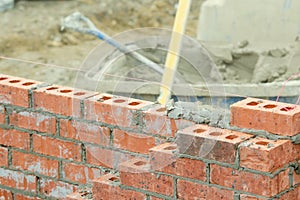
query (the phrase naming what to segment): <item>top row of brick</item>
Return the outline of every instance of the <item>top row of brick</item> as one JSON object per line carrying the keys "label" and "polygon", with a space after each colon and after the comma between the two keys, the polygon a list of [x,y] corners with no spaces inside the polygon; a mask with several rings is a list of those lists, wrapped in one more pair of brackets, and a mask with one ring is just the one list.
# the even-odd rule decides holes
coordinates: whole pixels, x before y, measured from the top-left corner
{"label": "top row of brick", "polygon": [[[40,110],[66,116],[81,117],[85,116],[89,120],[95,120],[114,125],[120,125],[125,127],[134,126],[137,118],[135,111],[139,110],[152,104],[152,102],[122,97],[106,94],[100,94],[96,92],[82,90],[54,85],[46,85],[36,81],[0,74],[0,103],[9,104],[27,108],[32,107],[37,110]],[[242,128],[248,128],[258,130],[264,130],[276,134],[284,136],[293,136],[300,133],[300,106],[296,105],[252,98],[247,98],[231,106],[231,125]],[[84,107],[80,104],[84,101]]]}
{"label": "top row of brick", "polygon": [[268,100],[264,100],[253,98],[248,98],[232,105],[231,106],[231,125],[236,127],[253,129],[258,130],[264,130],[271,133],[280,135],[285,136],[293,136],[300,133],[300,106],[294,104],[290,104],[279,102],[272,101]]}

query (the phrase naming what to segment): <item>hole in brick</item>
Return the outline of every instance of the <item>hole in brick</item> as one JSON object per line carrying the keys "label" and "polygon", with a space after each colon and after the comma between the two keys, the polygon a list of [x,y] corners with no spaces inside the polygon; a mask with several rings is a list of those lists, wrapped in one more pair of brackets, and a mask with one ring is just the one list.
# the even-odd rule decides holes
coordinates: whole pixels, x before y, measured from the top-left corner
{"label": "hole in brick", "polygon": [[127,105],[133,106],[136,106],[142,103],[139,102],[132,102]]}
{"label": "hole in brick", "polygon": [[113,97],[103,96],[103,97],[99,99],[103,101],[109,100]]}
{"label": "hole in brick", "polygon": [[255,106],[261,103],[253,101],[246,104],[249,106]]}
{"label": "hole in brick", "polygon": [[59,88],[57,87],[52,87],[45,89],[49,91],[51,90],[55,90]]}
{"label": "hole in brick", "polygon": [[192,132],[197,133],[202,133],[206,131],[205,129],[196,129]]}
{"label": "hole in brick", "polygon": [[118,103],[124,103],[126,101],[122,99],[116,99],[118,100],[114,100],[113,102]]}
{"label": "hole in brick", "polygon": [[12,83],[19,83],[21,81],[19,80],[12,80],[8,82]]}
{"label": "hole in brick", "polygon": [[285,107],[279,110],[287,112],[292,110],[296,108],[294,107]]}
{"label": "hole in brick", "polygon": [[7,77],[0,77],[0,81],[8,79]]}
{"label": "hole in brick", "polygon": [[167,146],[169,147],[165,147],[164,150],[176,150],[178,148],[175,146]]}
{"label": "hole in brick", "polygon": [[211,132],[213,133],[209,133],[209,135],[214,136],[221,136],[223,134],[220,132]]}
{"label": "hole in brick", "polygon": [[109,180],[115,182],[119,181],[119,178],[115,177],[111,177],[110,179],[109,177]]}
{"label": "hole in brick", "polygon": [[277,105],[271,104],[267,104],[269,105],[265,105],[264,108],[269,109],[271,109],[277,107]]}
{"label": "hole in brick", "polygon": [[261,141],[255,143],[258,145],[265,146],[266,146],[270,143],[269,142]]}
{"label": "hole in brick", "polygon": [[72,92],[72,90],[60,90],[61,93],[68,93]]}
{"label": "hole in brick", "polygon": [[230,135],[225,138],[231,140],[238,138],[238,136],[234,135]]}
{"label": "hole in brick", "polygon": [[139,166],[146,165],[146,162],[142,161],[137,161],[139,162],[135,162],[134,165]]}
{"label": "hole in brick", "polygon": [[73,95],[80,96],[85,95],[87,93],[83,92],[78,92]]}
{"label": "hole in brick", "polygon": [[24,83],[21,85],[28,86],[35,84],[34,82],[25,82],[27,83]]}
{"label": "hole in brick", "polygon": [[160,108],[155,111],[160,112],[164,112],[168,110],[165,108]]}

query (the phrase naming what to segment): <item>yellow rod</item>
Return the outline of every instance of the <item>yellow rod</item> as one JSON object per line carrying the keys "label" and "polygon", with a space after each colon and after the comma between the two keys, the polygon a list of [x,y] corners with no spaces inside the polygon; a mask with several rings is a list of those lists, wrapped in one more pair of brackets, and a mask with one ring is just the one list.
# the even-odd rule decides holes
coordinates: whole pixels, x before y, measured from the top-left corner
{"label": "yellow rod", "polygon": [[175,19],[173,29],[172,35],[170,43],[167,57],[165,65],[165,68],[160,89],[160,95],[158,98],[158,102],[163,105],[166,105],[169,100],[170,100],[172,87],[173,85],[175,74],[176,73],[179,60],[182,43],[182,39],[184,35],[187,23],[188,16],[190,11],[191,3],[192,0],[179,0],[178,8]]}

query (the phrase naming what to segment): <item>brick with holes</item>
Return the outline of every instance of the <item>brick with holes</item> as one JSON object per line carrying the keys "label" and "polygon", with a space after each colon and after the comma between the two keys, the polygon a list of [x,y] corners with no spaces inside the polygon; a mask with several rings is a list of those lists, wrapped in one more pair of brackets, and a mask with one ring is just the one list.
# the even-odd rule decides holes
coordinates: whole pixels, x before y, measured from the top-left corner
{"label": "brick with holes", "polygon": [[296,105],[278,102],[266,100],[257,99],[253,98],[248,98],[236,103],[231,106],[231,125],[243,128],[247,128],[259,130],[264,130],[276,134],[284,136],[293,136],[300,133],[300,106]]}
{"label": "brick with holes", "polygon": [[185,158],[181,158],[177,157],[176,152],[177,152],[177,148],[176,144],[166,143],[161,145],[160,145],[150,149],[150,165],[152,170],[159,171],[169,174],[173,174],[175,175],[193,179],[204,181],[206,180],[206,164],[203,162],[199,160]]}
{"label": "brick with holes", "polygon": [[105,200],[114,199],[131,200],[133,199],[138,200],[142,200],[146,199],[146,195],[135,191],[129,190],[124,189],[120,187],[120,182],[119,177],[116,176],[112,174],[107,174],[97,179],[93,180],[93,198],[96,199],[101,199]]}
{"label": "brick with holes", "polygon": [[0,74],[0,101],[1,103],[10,104],[17,106],[24,107],[30,107],[30,100],[29,91],[34,88],[36,88],[40,83],[41,82],[11,76]]}
{"label": "brick with holes", "polygon": [[216,128],[205,125],[195,125],[179,131],[178,136],[176,142],[180,154],[186,154],[188,155],[226,163],[234,164],[236,160],[237,152],[238,145],[244,141],[254,136],[240,132],[223,129]]}
{"label": "brick with holes", "polygon": [[120,174],[121,183],[125,185],[157,193],[168,196],[173,196],[174,192],[173,189],[174,185],[174,181],[172,177],[170,176],[164,175],[160,175],[150,172],[150,167],[148,162],[144,159],[140,158],[137,158],[120,164],[119,168]]}
{"label": "brick with holes", "polygon": [[169,137],[172,136],[173,138],[178,130],[179,130],[193,125],[194,123],[190,121],[181,119],[172,119],[167,116],[167,111],[165,107],[160,105],[153,105],[153,106],[149,108],[142,112],[143,130],[143,131],[147,133],[156,134]]}
{"label": "brick with holes", "polygon": [[84,101],[84,108],[85,118],[88,120],[92,120],[122,127],[126,127],[137,128],[140,123],[140,119],[138,110],[142,109],[144,107],[152,104],[152,102],[117,96],[106,94],[99,94],[101,95],[94,96]]}
{"label": "brick with holes", "polygon": [[254,138],[245,142],[240,145],[240,165],[243,167],[266,172],[273,172],[278,169],[281,168],[293,160],[295,156],[293,149],[293,145],[290,140],[270,140],[263,138]]}
{"label": "brick with holes", "polygon": [[34,102],[34,108],[37,109],[67,116],[82,117],[81,108],[81,100],[93,96],[97,94],[96,92],[85,91],[67,87],[64,87],[56,85],[45,87],[34,90],[33,96]]}

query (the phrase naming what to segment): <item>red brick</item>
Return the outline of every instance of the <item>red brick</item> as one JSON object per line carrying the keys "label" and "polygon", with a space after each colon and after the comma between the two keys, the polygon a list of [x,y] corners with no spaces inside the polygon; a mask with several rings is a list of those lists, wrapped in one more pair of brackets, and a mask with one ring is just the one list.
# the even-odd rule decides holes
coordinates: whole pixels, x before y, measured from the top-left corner
{"label": "red brick", "polygon": [[292,155],[294,156],[294,160],[299,160],[300,158],[300,152],[299,154],[300,150],[300,144],[294,144],[293,147],[294,147],[294,151]]}
{"label": "red brick", "polygon": [[175,175],[193,179],[204,181],[206,180],[206,165],[204,162],[197,160],[185,158],[177,158],[175,152],[176,154],[176,145],[174,144],[166,143],[161,145],[160,145],[150,149],[150,165],[152,170],[159,171],[169,174],[173,174]]}
{"label": "red brick", "polygon": [[85,117],[87,120],[91,120],[105,123],[118,126],[125,127],[137,128],[139,123],[138,110],[153,103],[150,102],[123,97],[108,95],[110,94],[101,94],[96,96],[95,96],[85,100],[84,103]]}
{"label": "red brick", "polygon": [[146,160],[138,158],[139,159],[133,159],[127,162],[121,163],[119,167],[121,183],[125,185],[146,190],[157,193],[169,196],[173,196],[174,182],[172,177],[171,176],[161,175],[157,176],[159,175],[150,172],[150,167]]}
{"label": "red brick", "polygon": [[8,170],[0,168],[0,181],[1,185],[7,186],[13,188],[34,192],[36,191],[37,181],[35,176],[30,175],[26,175],[20,172]]}
{"label": "red brick", "polygon": [[191,182],[183,180],[178,180],[177,185],[177,198],[180,199],[188,200],[201,199],[213,200],[222,199],[234,199],[234,191],[231,191],[223,189],[213,187],[209,187],[209,186]]}
{"label": "red brick", "polygon": [[293,144],[288,140],[278,140],[276,141],[263,138],[254,138],[242,144],[240,148],[240,165],[243,167],[261,171],[268,172],[273,172],[287,164],[291,161],[294,156],[293,153]]}
{"label": "red brick", "polygon": [[67,197],[67,195],[74,193],[77,188],[75,185],[69,184],[64,182],[47,179],[44,179],[44,178],[40,180],[40,192],[46,196],[49,197],[62,199]]}
{"label": "red brick", "polygon": [[41,198],[35,197],[31,197],[20,194],[14,194],[15,200],[43,200]]}
{"label": "red brick", "polygon": [[153,197],[155,196],[150,196],[149,199],[152,200],[165,200],[163,198]]}
{"label": "red brick", "polygon": [[30,144],[30,135],[27,133],[15,130],[10,130],[0,129],[0,144],[5,145],[3,146],[8,146],[22,149],[29,150]]}
{"label": "red brick", "polygon": [[21,152],[13,151],[12,154],[12,163],[13,167],[17,169],[24,170],[36,173],[46,175],[44,176],[57,177],[59,176],[59,165],[58,161],[54,160],[51,160],[43,157],[37,156],[30,154],[26,154]]}
{"label": "red brick", "polygon": [[0,167],[4,166],[8,166],[8,149],[3,147],[0,147]]}
{"label": "red brick", "polygon": [[156,134],[166,136],[170,136],[174,137],[177,130],[179,130],[193,125],[195,123],[186,120],[178,119],[172,119],[167,116],[167,113],[166,108],[160,105],[156,105],[141,113],[143,113],[143,131],[147,133]]}
{"label": "red brick", "polygon": [[40,82],[25,79],[21,78],[4,75],[0,75],[0,102],[3,103],[12,104],[18,106],[25,107],[29,107],[30,101],[29,94],[29,90],[36,87]]}
{"label": "red brick", "polygon": [[272,133],[281,135],[286,136],[292,136],[298,134],[300,131],[300,106],[297,105],[258,99],[252,98],[248,98],[244,100],[236,103],[231,106],[231,125],[243,128],[249,128],[259,130],[264,130]]}
{"label": "red brick", "polygon": [[84,193],[77,192],[73,193],[67,196],[66,200],[86,200],[85,196],[84,198],[85,193]]}
{"label": "red brick", "polygon": [[293,175],[293,186],[299,184],[300,184],[300,174],[297,174],[294,170]]}
{"label": "red brick", "polygon": [[149,153],[149,149],[155,146],[155,138],[150,136],[134,133],[126,132],[121,130],[115,129],[114,128],[113,134],[114,142],[114,146],[118,148],[124,149],[130,151],[138,153],[147,154]]}
{"label": "red brick", "polygon": [[39,109],[57,114],[68,116],[81,117],[81,114],[80,101],[84,99],[92,96],[98,93],[92,92],[71,88],[54,85],[47,87],[38,89],[34,91],[34,107],[35,109]]}
{"label": "red brick", "polygon": [[24,111],[18,112],[14,111],[9,117],[10,124],[16,126],[27,129],[41,132],[45,132],[55,134],[56,132],[56,119],[53,117],[47,116],[39,113],[35,113]]}
{"label": "red brick", "polygon": [[[5,116],[6,112],[4,106],[0,105],[0,124],[5,124],[6,122]],[[1,102],[1,97],[0,100]]]}
{"label": "red brick", "polygon": [[86,159],[87,163],[95,165],[100,166],[111,168],[115,168],[116,169],[118,167],[119,163],[126,161],[132,158],[133,157],[129,155],[124,153],[111,150],[88,145],[86,148]]}
{"label": "red brick", "polygon": [[234,164],[236,159],[237,153],[237,149],[239,144],[254,136],[239,132],[222,129],[211,127],[204,125],[196,125],[187,128],[178,132],[178,137],[176,141],[178,148],[180,154],[185,154],[198,157],[227,163]]}
{"label": "red brick", "polygon": [[6,190],[2,189],[0,189],[0,197],[4,198],[4,200],[13,200],[13,196],[11,191]]}
{"label": "red brick", "polygon": [[265,200],[261,198],[258,198],[254,196],[243,194],[240,195],[240,200]]}
{"label": "red brick", "polygon": [[102,127],[97,125],[89,124],[83,122],[79,122],[72,120],[67,120],[64,119],[60,120],[60,135],[63,137],[69,138],[77,140],[84,142],[92,143],[107,146],[109,146],[110,138],[110,129],[106,127]]}
{"label": "red brick", "polygon": [[211,170],[211,183],[234,189],[243,191],[263,196],[270,197],[280,193],[289,187],[289,175],[288,177],[289,170],[284,171],[279,173],[279,174],[272,178],[265,175],[259,174],[254,174],[249,172],[237,170],[212,164],[210,168]]}
{"label": "red brick", "polygon": [[139,193],[138,192],[129,190],[121,189],[120,186],[119,178],[111,174],[107,174],[93,181],[93,198],[96,199],[111,200],[109,199],[130,200],[145,200],[147,195]]}
{"label": "red brick", "polygon": [[87,166],[75,164],[73,163],[63,163],[63,170],[64,178],[70,181],[74,182],[78,182],[84,184],[88,183],[89,182],[94,179],[99,178],[103,173],[100,169],[87,167]]}
{"label": "red brick", "polygon": [[298,186],[298,187],[285,193],[280,197],[279,198],[275,198],[275,200],[299,200],[300,198],[300,186]]}
{"label": "red brick", "polygon": [[69,159],[77,161],[81,161],[81,146],[72,142],[60,140],[59,139],[51,138],[44,136],[37,135],[33,135],[33,150],[36,152],[43,154],[60,158]]}

